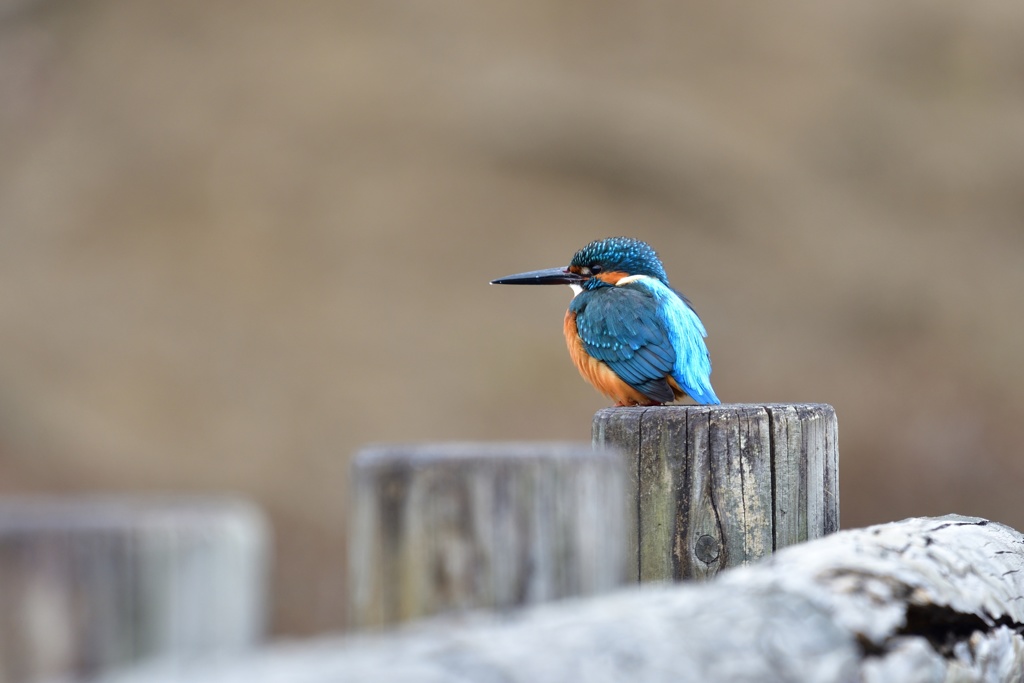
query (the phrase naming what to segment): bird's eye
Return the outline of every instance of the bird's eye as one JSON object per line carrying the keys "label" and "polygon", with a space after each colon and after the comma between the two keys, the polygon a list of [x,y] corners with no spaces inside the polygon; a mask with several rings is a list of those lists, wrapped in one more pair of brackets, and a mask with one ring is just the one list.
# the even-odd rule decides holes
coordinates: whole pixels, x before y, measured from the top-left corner
{"label": "bird's eye", "polygon": [[596,274],[601,273],[603,269],[601,265],[597,264],[593,264],[589,269],[592,274]]}

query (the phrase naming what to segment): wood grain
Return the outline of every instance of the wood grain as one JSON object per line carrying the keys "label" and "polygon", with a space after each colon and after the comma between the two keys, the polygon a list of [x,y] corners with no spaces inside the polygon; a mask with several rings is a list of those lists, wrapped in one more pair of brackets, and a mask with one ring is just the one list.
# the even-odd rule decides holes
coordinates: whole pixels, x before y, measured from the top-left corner
{"label": "wood grain", "polygon": [[837,422],[833,407],[822,404],[769,404],[765,406],[770,416],[772,435],[772,456],[775,485],[774,516],[774,546],[780,548],[831,533],[839,529]]}
{"label": "wood grain", "polygon": [[612,408],[599,411],[594,417],[593,436],[595,446],[613,446],[625,452],[631,474],[629,495],[637,501],[635,524],[635,574],[640,581],[710,578],[723,568],[742,565],[770,554],[773,550],[833,532],[838,528],[838,460],[835,412],[830,406],[815,404],[736,404],[717,406],[667,406],[644,408]]}
{"label": "wood grain", "polygon": [[587,444],[434,444],[376,447],[364,450],[354,460],[350,546],[350,609],[353,627],[371,627],[472,608],[504,608],[609,590],[627,580],[625,470],[620,453],[606,449],[595,451]]}

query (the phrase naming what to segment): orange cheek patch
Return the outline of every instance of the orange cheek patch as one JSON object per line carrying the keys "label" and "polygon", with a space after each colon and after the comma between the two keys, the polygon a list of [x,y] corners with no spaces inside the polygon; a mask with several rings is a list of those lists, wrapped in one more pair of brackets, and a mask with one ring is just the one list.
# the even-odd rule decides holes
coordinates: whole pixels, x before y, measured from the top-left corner
{"label": "orange cheek patch", "polygon": [[627,273],[620,271],[612,271],[608,272],[603,272],[593,276],[602,281],[612,285],[616,284],[622,279],[628,276]]}

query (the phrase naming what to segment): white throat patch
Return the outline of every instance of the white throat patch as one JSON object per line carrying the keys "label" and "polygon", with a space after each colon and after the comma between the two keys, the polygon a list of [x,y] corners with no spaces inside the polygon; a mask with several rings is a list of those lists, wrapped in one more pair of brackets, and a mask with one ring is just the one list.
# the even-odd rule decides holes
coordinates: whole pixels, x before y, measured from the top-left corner
{"label": "white throat patch", "polygon": [[583,290],[581,286],[576,284],[571,284],[569,285],[573,293],[573,298],[579,295]]}

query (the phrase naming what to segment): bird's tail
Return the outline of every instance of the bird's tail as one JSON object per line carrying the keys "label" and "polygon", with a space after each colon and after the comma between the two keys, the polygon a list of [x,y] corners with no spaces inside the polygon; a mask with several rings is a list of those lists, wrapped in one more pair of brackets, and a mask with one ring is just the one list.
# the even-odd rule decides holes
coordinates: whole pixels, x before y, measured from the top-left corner
{"label": "bird's tail", "polygon": [[687,392],[693,400],[702,405],[716,405],[721,403],[710,384],[703,387],[687,390]]}

